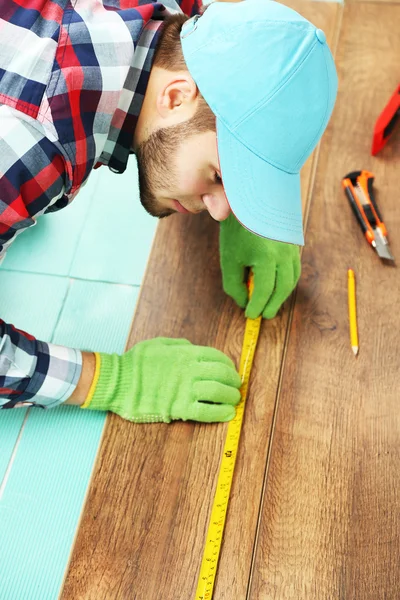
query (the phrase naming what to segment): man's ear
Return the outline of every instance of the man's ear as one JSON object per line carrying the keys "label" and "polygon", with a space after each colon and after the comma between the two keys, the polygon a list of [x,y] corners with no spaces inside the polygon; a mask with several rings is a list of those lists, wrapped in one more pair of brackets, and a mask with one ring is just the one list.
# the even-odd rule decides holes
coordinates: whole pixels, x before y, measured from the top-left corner
{"label": "man's ear", "polygon": [[171,119],[180,121],[191,117],[196,111],[198,95],[198,89],[194,81],[188,72],[179,73],[166,83],[159,92],[156,104],[158,112],[163,119]]}

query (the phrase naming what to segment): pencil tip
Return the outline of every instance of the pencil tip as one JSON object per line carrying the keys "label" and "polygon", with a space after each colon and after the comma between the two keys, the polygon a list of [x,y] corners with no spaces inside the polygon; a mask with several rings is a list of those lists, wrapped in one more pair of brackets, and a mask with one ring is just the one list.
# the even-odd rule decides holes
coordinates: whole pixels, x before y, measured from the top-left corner
{"label": "pencil tip", "polygon": [[355,356],[359,355],[358,354],[358,350],[359,350],[358,346],[352,346],[352,349]]}

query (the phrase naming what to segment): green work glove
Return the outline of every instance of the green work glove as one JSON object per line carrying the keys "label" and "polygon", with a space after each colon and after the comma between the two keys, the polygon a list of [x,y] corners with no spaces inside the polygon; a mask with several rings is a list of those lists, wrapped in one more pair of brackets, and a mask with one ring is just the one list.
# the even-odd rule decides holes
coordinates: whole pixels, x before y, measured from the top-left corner
{"label": "green work glove", "polygon": [[[245,316],[251,318],[256,318],[260,315],[267,319],[275,317],[280,307],[294,289],[299,279],[301,270],[299,248],[294,245],[278,242],[260,237],[244,228],[232,214],[224,221],[220,222],[220,258],[224,291],[234,299],[239,306],[246,309]],[[254,275],[254,291],[249,302],[248,293],[245,281],[245,267],[252,268]]]}
{"label": "green work glove", "polygon": [[192,345],[189,341],[180,339],[156,338],[151,340],[140,342],[123,355],[96,354],[96,370],[93,382],[87,399],[81,408],[96,410],[109,410],[128,420],[140,423],[149,422],[168,422],[179,419],[207,422],[230,421],[235,415],[235,406],[240,400],[241,379],[233,363],[225,354],[213,348]]}

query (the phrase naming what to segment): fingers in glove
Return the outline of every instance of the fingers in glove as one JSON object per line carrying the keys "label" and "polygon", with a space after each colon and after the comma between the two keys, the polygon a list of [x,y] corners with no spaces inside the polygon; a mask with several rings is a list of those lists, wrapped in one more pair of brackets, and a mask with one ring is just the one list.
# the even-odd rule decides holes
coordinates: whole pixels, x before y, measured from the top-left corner
{"label": "fingers in glove", "polygon": [[200,402],[196,402],[193,406],[193,410],[189,418],[193,420],[207,423],[216,422],[226,422],[231,420],[235,417],[236,411],[233,406],[224,404],[219,405],[217,404],[208,404]]}
{"label": "fingers in glove", "polygon": [[217,363],[221,363],[226,365],[231,368],[236,370],[235,366],[232,360],[225,354],[221,351],[211,347],[203,346],[194,346],[196,358],[200,362]]}
{"label": "fingers in glove", "polygon": [[214,381],[196,381],[193,386],[193,397],[195,401],[199,401],[210,402],[218,404],[228,404],[234,406],[240,401],[240,393],[237,388]]}
{"label": "fingers in glove", "polygon": [[242,383],[241,377],[233,366],[224,363],[216,362],[203,362],[199,367],[199,377],[203,381],[214,381],[238,389],[241,387]]}
{"label": "fingers in glove", "polygon": [[276,277],[276,265],[275,261],[271,261],[266,267],[264,264],[263,268],[255,267],[253,268],[254,280],[254,289],[250,300],[246,308],[245,317],[255,319],[262,314],[274,290]]}
{"label": "fingers in glove", "polygon": [[263,317],[267,319],[271,319],[275,317],[281,306],[291,293],[293,291],[295,284],[293,269],[293,264],[288,262],[289,263],[283,263],[279,268],[276,275],[276,283],[275,290],[268,302],[263,312]]}
{"label": "fingers in glove", "polygon": [[246,306],[248,299],[247,287],[244,281],[245,269],[242,265],[236,262],[235,262],[233,258],[230,260],[225,260],[222,265],[222,272],[223,288],[226,294],[232,297],[238,305],[242,308]]}
{"label": "fingers in glove", "polygon": [[192,345],[191,342],[186,339],[182,338],[174,338],[158,337],[151,340],[154,342],[160,343],[166,345]]}

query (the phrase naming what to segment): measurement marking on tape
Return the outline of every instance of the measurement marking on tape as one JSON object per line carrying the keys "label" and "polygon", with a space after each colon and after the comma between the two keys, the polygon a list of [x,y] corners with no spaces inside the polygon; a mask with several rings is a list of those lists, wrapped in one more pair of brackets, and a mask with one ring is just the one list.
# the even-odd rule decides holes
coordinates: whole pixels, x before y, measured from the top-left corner
{"label": "measurement marking on tape", "polygon": [[235,418],[229,422],[225,443],[222,455],[217,484],[206,539],[201,567],[196,591],[195,600],[211,600],[214,586],[223,533],[227,511],[230,492],[233,477],[245,406],[251,370],[259,334],[262,317],[255,319],[247,319],[246,324],[242,349],[239,372],[242,379],[241,394],[241,400],[237,406]]}

